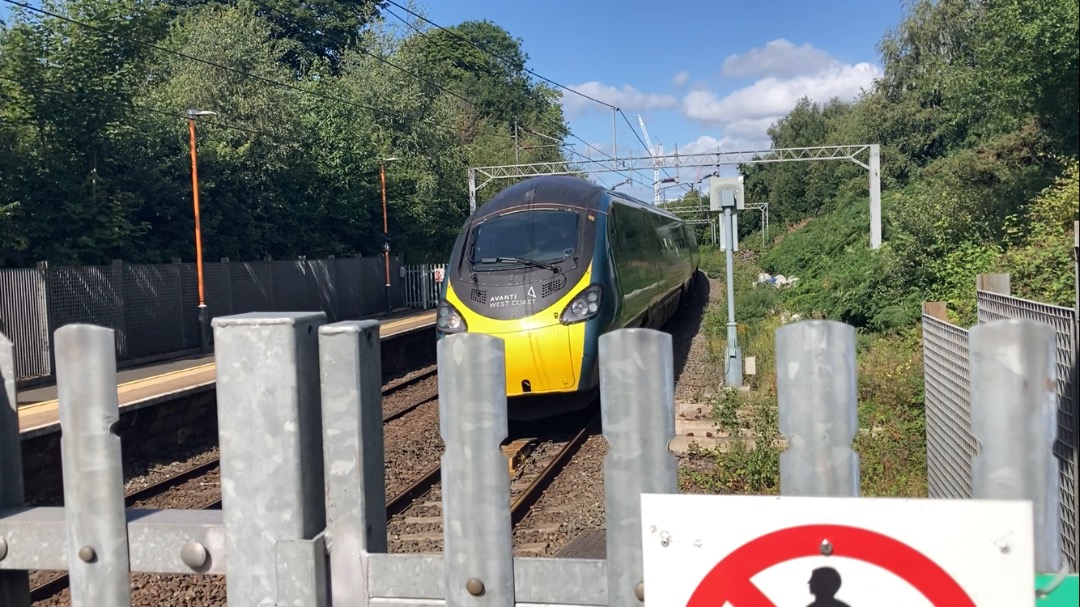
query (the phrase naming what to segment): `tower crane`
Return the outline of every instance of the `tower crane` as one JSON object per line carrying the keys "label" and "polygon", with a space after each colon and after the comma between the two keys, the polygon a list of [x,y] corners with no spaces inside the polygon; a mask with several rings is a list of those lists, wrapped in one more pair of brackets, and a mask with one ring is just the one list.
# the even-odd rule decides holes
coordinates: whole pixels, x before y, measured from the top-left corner
{"label": "tower crane", "polygon": [[659,151],[653,147],[647,131],[642,117],[638,115],[639,122],[649,153],[652,158],[653,168],[653,173],[654,205],[663,202],[663,200],[660,189],[660,171],[662,151],[662,146]]}

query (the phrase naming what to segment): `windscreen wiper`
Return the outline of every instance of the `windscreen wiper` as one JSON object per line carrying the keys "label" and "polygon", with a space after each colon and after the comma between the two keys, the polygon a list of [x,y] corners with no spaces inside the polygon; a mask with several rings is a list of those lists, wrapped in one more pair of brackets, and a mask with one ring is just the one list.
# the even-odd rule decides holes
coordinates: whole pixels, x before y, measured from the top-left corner
{"label": "windscreen wiper", "polygon": [[560,271],[558,267],[552,264],[549,264],[526,258],[518,257],[489,257],[487,258],[482,258],[479,263],[474,265],[492,264],[495,263],[518,263],[551,270],[554,274]]}

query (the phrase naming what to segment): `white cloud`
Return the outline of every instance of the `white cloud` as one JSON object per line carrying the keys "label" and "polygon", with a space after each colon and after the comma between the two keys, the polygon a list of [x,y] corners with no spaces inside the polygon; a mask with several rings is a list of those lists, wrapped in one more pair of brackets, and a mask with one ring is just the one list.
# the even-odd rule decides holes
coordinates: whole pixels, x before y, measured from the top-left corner
{"label": "white cloud", "polygon": [[[629,85],[623,85],[621,89],[594,81],[570,86],[569,87],[593,98],[620,108],[625,112],[675,108],[680,104],[677,98],[671,95],[661,94],[644,93]],[[594,102],[579,95],[567,92],[562,92],[562,105],[568,118],[577,117],[591,110],[600,109],[606,109]]]}
{"label": "white cloud", "polygon": [[704,135],[692,142],[679,146],[679,155],[685,155],[724,152],[767,150],[771,146],[768,137],[744,137],[725,135],[721,138],[717,138],[710,135]]}
{"label": "white cloud", "polygon": [[[729,56],[723,66],[723,74],[733,76],[763,76],[751,84],[722,96],[707,88],[699,87],[683,96],[682,113],[706,127],[721,129],[723,139],[711,141],[745,144],[752,147],[726,148],[730,150],[768,148],[769,140],[766,133],[769,126],[790,112],[800,98],[807,97],[815,102],[824,103],[835,97],[848,101],[855,99],[863,89],[868,89],[881,73],[880,67],[870,63],[844,64],[824,52],[809,45],[796,46],[785,40],[777,40],[743,54]],[[704,144],[705,137],[694,144]]]}
{"label": "white cloud", "polygon": [[837,66],[838,62],[826,52],[816,48],[808,43],[798,46],[784,39],[769,41],[765,46],[755,48],[741,55],[733,54],[727,57],[722,66],[722,75],[730,77],[765,77],[769,76],[787,78],[801,75],[814,74]]}
{"label": "white cloud", "polygon": [[689,73],[686,71],[681,71],[673,77],[673,82],[677,87],[681,87],[685,85],[689,80]]}
{"label": "white cloud", "polygon": [[705,123],[722,124],[748,119],[778,118],[791,110],[800,97],[806,96],[817,102],[825,102],[834,97],[849,100],[854,99],[863,88],[868,88],[881,71],[875,66],[867,62],[854,65],[839,65],[814,75],[805,75],[787,79],[769,77],[759,80],[747,87],[735,91],[722,98],[710,91],[698,90],[686,95],[683,102],[683,111],[688,117]]}

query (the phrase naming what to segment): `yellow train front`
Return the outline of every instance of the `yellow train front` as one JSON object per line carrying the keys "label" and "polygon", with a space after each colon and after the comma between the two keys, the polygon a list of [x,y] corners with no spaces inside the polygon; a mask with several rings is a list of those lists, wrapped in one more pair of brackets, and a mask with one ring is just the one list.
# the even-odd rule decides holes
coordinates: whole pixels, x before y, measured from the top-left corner
{"label": "yellow train front", "polygon": [[511,418],[536,418],[588,405],[599,385],[598,338],[607,331],[627,327],[662,327],[674,314],[690,289],[700,263],[694,232],[676,216],[631,197],[571,176],[540,176],[518,183],[498,193],[465,223],[452,250],[437,313],[437,338],[464,331],[496,335],[505,341],[506,385]]}

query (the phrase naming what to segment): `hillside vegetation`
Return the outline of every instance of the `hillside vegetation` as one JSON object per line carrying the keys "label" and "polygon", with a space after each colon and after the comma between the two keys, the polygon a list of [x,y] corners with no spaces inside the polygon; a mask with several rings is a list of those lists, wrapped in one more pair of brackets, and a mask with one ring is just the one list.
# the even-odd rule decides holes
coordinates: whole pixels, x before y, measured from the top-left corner
{"label": "hillside vegetation", "polygon": [[922,300],[948,301],[954,322],[973,323],[975,274],[982,272],[1010,271],[1015,294],[1061,305],[1072,305],[1074,282],[1071,257],[1073,221],[1080,217],[1077,162],[1080,75],[1078,71],[1078,3],[1074,0],[918,0],[909,2],[902,21],[883,36],[879,46],[884,75],[856,101],[816,104],[804,99],[768,131],[774,147],[880,143],[884,246],[870,251],[867,170],[847,161],[744,165],[748,202],[769,202],[771,243],[761,252],[758,213],[746,212],[739,221],[745,247],[758,250],[763,271],[801,278],[784,297],[790,310],[840,320],[868,329],[892,331],[907,327],[919,316]]}
{"label": "hillside vegetation", "polygon": [[[771,444],[778,436],[774,332],[786,322],[811,317],[844,321],[857,327],[859,432],[853,448],[859,453],[863,496],[926,496],[926,450],[920,316],[922,301],[947,301],[952,321],[966,326],[975,323],[975,275],[981,272],[1009,271],[1014,295],[1065,306],[1074,304],[1073,223],[1080,214],[1078,163],[1078,17],[1076,0],[921,0],[910,3],[902,22],[879,44],[885,75],[855,102],[815,104],[805,100],[769,130],[774,147],[878,143],[882,145],[883,248],[869,249],[869,212],[866,170],[848,162],[743,165],[749,202],[769,202],[771,236],[763,247],[756,212],[740,215],[741,242],[735,265],[736,317],[743,354],[757,358],[757,374],[744,378],[753,391],[725,394],[713,403],[713,417],[724,432],[749,431],[754,441],[737,444],[730,452],[698,451],[691,456],[708,465],[690,465],[683,473],[683,487],[726,492],[774,493],[778,490],[780,450]],[[717,369],[722,369],[725,344],[726,303],[722,300],[708,310],[705,324]],[[759,271],[799,278],[795,286],[780,289],[754,285]],[[723,281],[724,263],[722,253],[705,246],[702,269]]]}

